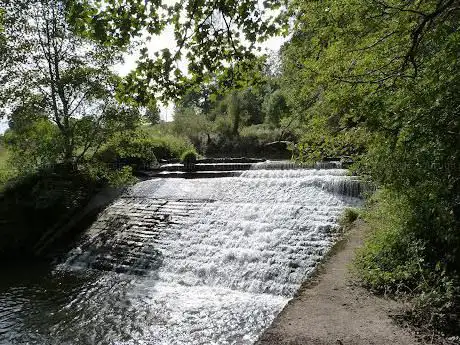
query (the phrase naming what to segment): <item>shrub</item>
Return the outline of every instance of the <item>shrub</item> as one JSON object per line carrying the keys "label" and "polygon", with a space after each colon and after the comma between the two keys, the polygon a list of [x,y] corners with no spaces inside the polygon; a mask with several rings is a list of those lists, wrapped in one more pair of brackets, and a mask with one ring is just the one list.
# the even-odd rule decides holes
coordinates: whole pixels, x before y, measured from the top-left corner
{"label": "shrub", "polygon": [[196,151],[192,150],[187,150],[189,151],[185,151],[181,156],[181,162],[184,164],[195,164],[197,159],[197,155]]}
{"label": "shrub", "polygon": [[359,216],[359,212],[357,209],[351,208],[346,208],[339,221],[339,222],[342,226],[346,227],[350,226],[353,222],[357,220]]}
{"label": "shrub", "polygon": [[9,152],[9,161],[13,167],[21,173],[27,173],[41,168],[45,166],[49,166],[55,164],[62,159],[62,144],[58,129],[51,122],[46,119],[40,119],[30,123],[19,130],[15,131],[10,129],[5,132],[4,139],[5,145]]}
{"label": "shrub", "polygon": [[189,150],[185,152],[184,152],[181,157],[181,161],[184,165],[184,166],[187,171],[191,171],[195,170],[195,166],[197,158],[197,155],[195,151],[193,150]]}
{"label": "shrub", "polygon": [[375,290],[383,292],[409,292],[416,288],[423,276],[419,266],[424,244],[406,229],[407,221],[411,216],[411,210],[407,200],[387,191],[379,191],[369,202],[368,208],[363,212],[363,216],[371,228],[371,232],[364,245],[357,253],[355,261],[355,266],[365,284]]}
{"label": "shrub", "polygon": [[120,187],[129,185],[133,184],[138,181],[133,175],[133,170],[131,166],[124,166],[119,169],[111,169],[104,164],[97,162],[92,162],[84,165],[83,169],[91,178],[105,185],[108,185],[112,187]]}
{"label": "shrub", "polygon": [[85,206],[95,192],[99,184],[87,174],[80,171],[69,171],[63,167],[55,166],[53,170],[41,170],[21,176],[9,181],[5,186],[0,194],[0,217],[2,224],[0,231],[0,256],[22,256],[35,255],[37,243],[50,231],[54,232],[60,230],[78,210]]}
{"label": "shrub", "polygon": [[187,151],[186,151],[182,154],[180,159],[182,163],[196,163],[197,155],[195,151],[196,150],[189,150]]}
{"label": "shrub", "polygon": [[213,131],[218,135],[227,138],[231,138],[234,136],[233,129],[233,122],[231,117],[224,115],[223,115],[216,117],[216,118],[213,124]]}
{"label": "shrub", "polygon": [[428,237],[423,238],[419,234],[421,230],[425,230],[418,213],[411,203],[408,197],[385,190],[380,190],[368,202],[367,209],[363,212],[363,216],[371,228],[370,236],[366,239],[365,244],[357,253],[354,263],[355,268],[359,276],[365,285],[377,292],[399,295],[403,294],[411,297],[414,307],[409,316],[412,322],[437,332],[441,330],[446,334],[459,335],[460,295],[460,283],[458,273],[450,269],[446,259],[442,259],[444,253],[449,251],[449,247],[438,253],[438,259],[432,258],[433,246],[432,242]]}
{"label": "shrub", "polygon": [[280,128],[272,129],[268,127],[268,126],[264,124],[256,125],[241,128],[240,135],[243,138],[253,138],[261,144],[267,143],[279,140],[282,136],[282,131]]}
{"label": "shrub", "polygon": [[148,168],[157,163],[158,160],[167,159],[179,158],[183,152],[194,147],[184,139],[175,137],[171,135],[167,135],[159,137],[154,137],[147,131],[141,129],[128,135],[120,136],[111,139],[96,156],[97,160],[107,164],[111,164],[118,168],[122,166],[131,166],[135,169],[141,169]]}

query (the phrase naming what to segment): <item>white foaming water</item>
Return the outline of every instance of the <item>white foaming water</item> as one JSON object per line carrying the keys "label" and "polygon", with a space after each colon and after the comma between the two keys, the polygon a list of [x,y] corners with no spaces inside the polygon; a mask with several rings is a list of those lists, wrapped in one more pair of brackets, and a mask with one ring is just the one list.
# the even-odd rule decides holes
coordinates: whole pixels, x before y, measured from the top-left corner
{"label": "white foaming water", "polygon": [[[67,262],[56,271],[86,272],[95,270],[102,273],[90,293],[86,290],[78,294],[69,304],[91,315],[91,321],[82,328],[72,330],[83,345],[97,340],[101,343],[132,344],[252,344],[292,297],[337,238],[337,219],[345,207],[359,205],[356,180],[346,175],[346,170],[253,170],[245,172],[239,177],[212,179],[155,179],[139,183],[126,195],[107,209],[92,226],[78,249],[72,251]],[[64,344],[62,325],[57,324],[53,336]],[[114,309],[119,310],[120,320],[109,312]],[[80,315],[74,323],[83,324]]]}

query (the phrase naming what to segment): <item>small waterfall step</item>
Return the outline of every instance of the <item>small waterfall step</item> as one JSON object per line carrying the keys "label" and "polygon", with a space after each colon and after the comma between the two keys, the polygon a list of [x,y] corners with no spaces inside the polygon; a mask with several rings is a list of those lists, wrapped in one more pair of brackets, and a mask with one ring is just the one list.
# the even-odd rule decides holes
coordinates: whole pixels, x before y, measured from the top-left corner
{"label": "small waterfall step", "polygon": [[191,167],[186,167],[181,163],[176,161],[163,164],[156,169],[145,171],[139,171],[138,174],[142,176],[153,177],[171,177],[194,178],[226,177],[237,176],[244,171],[257,169],[258,170],[286,170],[325,169],[341,169],[344,164],[340,160],[332,161],[319,162],[315,164],[308,164],[291,161],[282,160],[278,161],[272,161],[263,159],[241,158],[209,158],[207,159],[200,159]]}

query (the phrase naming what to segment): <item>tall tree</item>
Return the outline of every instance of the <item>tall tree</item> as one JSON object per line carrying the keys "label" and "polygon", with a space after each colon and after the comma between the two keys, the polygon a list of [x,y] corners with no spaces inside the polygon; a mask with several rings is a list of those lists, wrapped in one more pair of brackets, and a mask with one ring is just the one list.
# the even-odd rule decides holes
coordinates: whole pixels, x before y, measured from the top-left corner
{"label": "tall tree", "polygon": [[[369,279],[369,284],[389,284],[381,288],[393,288],[402,283],[416,290],[420,288],[418,282],[428,276],[439,278],[434,272],[448,272],[449,277],[457,279],[460,265],[460,172],[458,164],[460,160],[460,101],[459,94],[460,8],[457,0],[404,1],[400,0],[340,0],[306,1],[293,2],[293,8],[297,14],[295,29],[291,40],[284,49],[283,64],[285,94],[295,114],[304,118],[306,130],[299,152],[305,154],[299,158],[320,158],[328,155],[359,154],[361,174],[367,174],[382,188],[391,192],[391,203],[403,203],[402,219],[395,221],[399,214],[391,215],[392,229],[398,229],[398,236],[371,249],[365,269],[374,280]],[[418,268],[411,271],[410,264]]]}
{"label": "tall tree", "polygon": [[[51,122],[55,124],[61,138],[61,156],[63,161],[70,163],[80,160],[89,149],[99,146],[100,134],[103,132],[106,120],[114,118],[114,109],[119,107],[114,98],[119,79],[110,70],[113,65],[121,60],[118,49],[95,43],[89,39],[76,34],[67,22],[67,1],[53,0],[0,0],[0,5],[4,10],[4,30],[8,54],[2,55],[0,77],[1,82],[0,99],[0,108],[6,113],[12,114],[23,108],[34,109],[41,114],[45,114]],[[119,109],[123,112],[128,109]]]}
{"label": "tall tree", "polygon": [[[86,0],[71,0],[69,19],[76,29],[105,43],[125,46],[134,40],[141,38],[141,48],[136,70],[129,74],[124,82],[125,94],[140,102],[147,103],[151,95],[159,95],[165,98],[175,97],[182,94],[192,85],[210,81],[217,72],[225,70],[230,71],[225,75],[225,82],[233,86],[242,80],[248,82],[253,71],[253,67],[256,62],[256,45],[271,36],[287,30],[285,11],[288,0],[242,0],[208,1],[200,0],[154,1],[135,0],[127,2],[106,1],[102,7],[98,1]],[[148,47],[151,37],[163,33],[166,28],[173,28],[175,41],[171,48],[165,49],[153,55],[149,54]],[[185,74],[178,64],[182,60],[189,72]]]}
{"label": "tall tree", "polygon": [[149,122],[150,124],[154,125],[160,123],[161,119],[160,114],[160,109],[157,104],[156,101],[150,101],[147,106],[146,108],[145,117]]}

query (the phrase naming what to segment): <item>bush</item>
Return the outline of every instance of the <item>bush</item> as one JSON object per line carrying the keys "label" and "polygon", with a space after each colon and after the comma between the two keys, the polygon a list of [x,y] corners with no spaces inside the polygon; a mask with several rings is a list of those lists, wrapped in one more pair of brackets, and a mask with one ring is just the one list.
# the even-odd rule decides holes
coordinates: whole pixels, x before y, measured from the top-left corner
{"label": "bush", "polygon": [[247,156],[281,158],[287,159],[291,158],[291,152],[284,152],[287,150],[279,150],[274,147],[267,147],[269,143],[277,142],[280,140],[295,140],[295,135],[289,131],[284,132],[280,129],[271,129],[265,124],[260,124],[241,128],[238,136],[227,133],[221,132],[212,135],[211,140],[207,143],[205,152],[207,156]]}
{"label": "bush", "polygon": [[262,124],[260,125],[255,125],[241,128],[240,135],[243,138],[252,138],[256,140],[259,144],[263,144],[280,140],[282,140],[282,131],[280,128],[272,129],[266,125]]}
{"label": "bush", "polygon": [[339,222],[342,226],[347,227],[349,226],[358,219],[359,215],[359,211],[357,209],[351,208],[346,208],[339,221]]}
{"label": "bush", "polygon": [[413,207],[409,198],[387,190],[383,190],[376,193],[368,202],[367,209],[363,212],[363,216],[371,228],[370,236],[366,239],[365,244],[357,253],[354,263],[355,268],[360,278],[366,286],[377,292],[388,294],[409,296],[412,300],[414,307],[410,314],[410,321],[437,332],[441,330],[446,334],[459,335],[460,327],[460,284],[458,272],[452,271],[443,256],[450,249],[446,248],[443,253],[438,250],[438,261],[432,255],[432,244],[430,240],[419,235],[421,225],[418,210]]}
{"label": "bush", "polygon": [[379,191],[369,202],[368,208],[363,213],[364,218],[371,228],[371,233],[364,246],[356,254],[355,265],[365,284],[376,291],[397,293],[401,292],[411,292],[416,289],[422,279],[422,272],[420,264],[424,247],[423,243],[407,230],[407,222],[411,217],[411,210],[407,200],[387,191]]}
{"label": "bush", "polygon": [[61,150],[62,146],[60,134],[56,126],[46,119],[41,119],[32,122],[17,131],[9,129],[5,132],[4,139],[5,145],[9,152],[9,161],[14,168],[21,173],[28,173],[46,166],[50,166],[62,159],[63,155]]}
{"label": "bush", "polygon": [[124,166],[119,169],[112,169],[103,164],[99,162],[92,162],[85,165],[83,169],[91,178],[105,185],[113,187],[121,187],[133,184],[139,181],[133,175],[133,170],[131,166]]}
{"label": "bush", "polygon": [[[153,125],[145,125],[141,127],[141,131],[150,137],[163,137],[167,136],[174,135],[178,137],[177,133],[175,133],[174,128],[174,122],[160,122],[160,123]],[[181,138],[180,135],[179,138]]]}
{"label": "bush", "polygon": [[181,157],[181,161],[186,169],[186,170],[191,171],[195,170],[195,166],[197,159],[197,153],[193,150],[189,150],[185,152],[184,152]]}
{"label": "bush", "polygon": [[14,256],[23,257],[35,255],[36,246],[48,231],[57,231],[79,210],[84,207],[96,191],[99,184],[86,173],[79,171],[69,171],[57,165],[54,170],[42,170],[15,178],[7,183],[0,195],[0,217],[2,224],[0,231],[0,256]]}
{"label": "bush", "polygon": [[128,135],[120,136],[111,139],[96,156],[97,160],[107,164],[111,164],[118,168],[122,166],[130,166],[137,170],[141,169],[150,168],[160,160],[167,159],[179,158],[183,152],[194,147],[184,139],[175,137],[171,135],[167,135],[159,137],[154,137],[147,131],[139,130]]}
{"label": "bush", "polygon": [[197,159],[197,155],[196,151],[192,150],[187,150],[189,151],[185,151],[181,156],[181,162],[184,164],[195,164]]}

